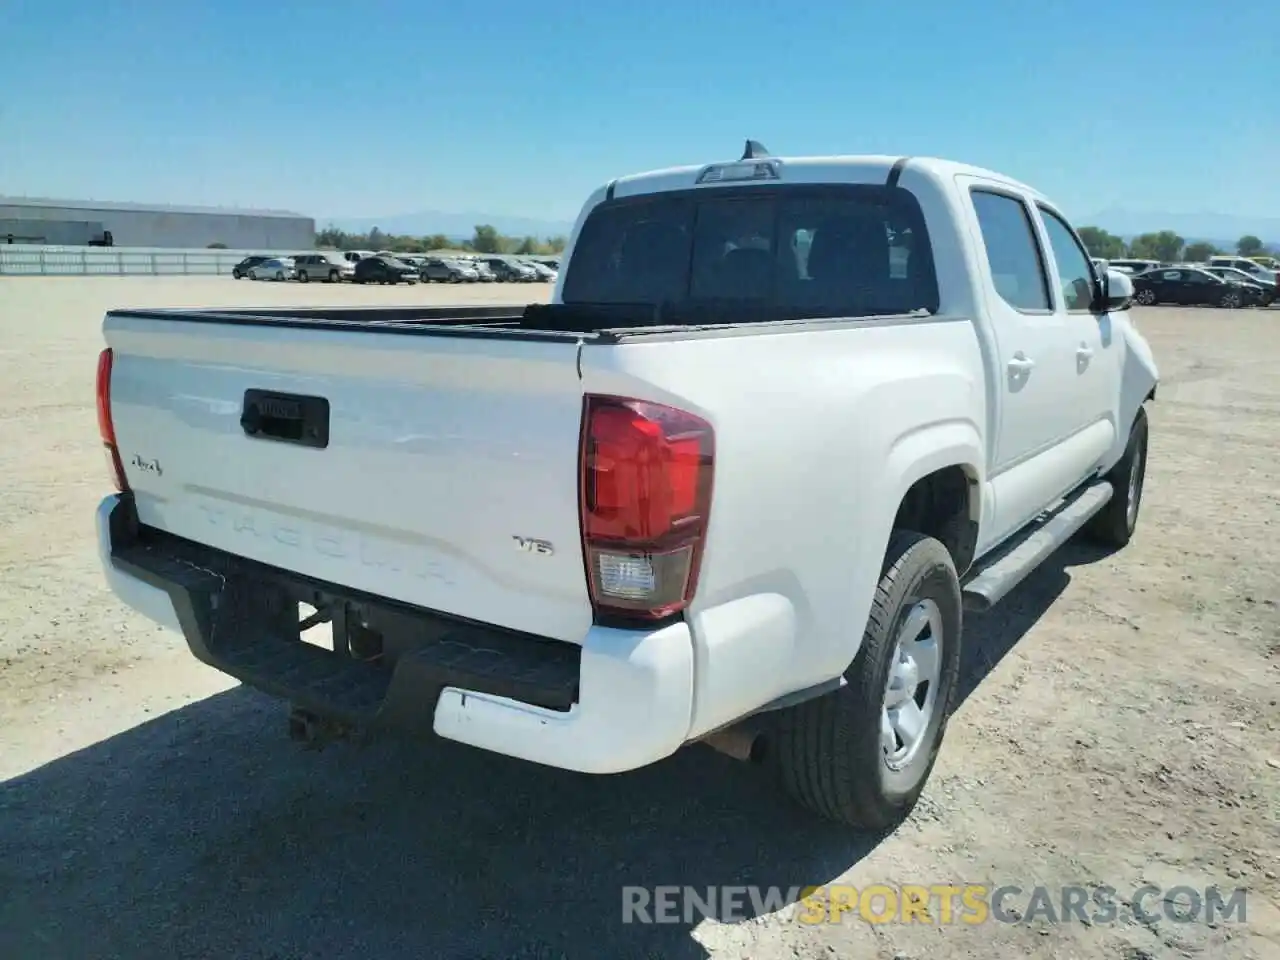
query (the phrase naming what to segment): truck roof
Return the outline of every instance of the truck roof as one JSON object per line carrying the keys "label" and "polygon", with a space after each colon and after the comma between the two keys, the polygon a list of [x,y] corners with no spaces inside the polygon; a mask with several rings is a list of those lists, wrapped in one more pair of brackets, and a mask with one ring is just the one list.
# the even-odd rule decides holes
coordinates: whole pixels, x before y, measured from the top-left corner
{"label": "truck roof", "polygon": [[[896,163],[906,163],[903,169],[947,182],[958,175],[968,175],[1002,183],[1029,195],[1048,201],[1038,190],[1005,175],[976,166],[939,158],[882,155],[778,156],[765,155],[758,159],[778,164],[783,172],[782,183],[883,183]],[[619,178],[603,189],[613,191],[614,196],[627,196],[689,188],[695,183],[699,174],[710,166],[748,162],[738,158],[728,158],[703,164],[679,166],[633,174]]]}

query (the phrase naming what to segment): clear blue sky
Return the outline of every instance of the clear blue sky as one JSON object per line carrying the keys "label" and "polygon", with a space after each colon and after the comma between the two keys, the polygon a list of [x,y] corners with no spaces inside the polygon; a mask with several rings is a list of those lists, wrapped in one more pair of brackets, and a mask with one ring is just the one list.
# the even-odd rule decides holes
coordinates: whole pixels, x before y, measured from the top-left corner
{"label": "clear blue sky", "polygon": [[850,0],[685,0],[456,3],[445,0],[214,0],[180,3],[157,0],[0,0],[0,194],[288,208],[324,219],[437,209],[569,220],[590,187],[626,172],[732,157],[749,135],[779,154],[866,153],[938,155],[994,168],[1033,183],[1080,217],[1117,203],[1130,209],[1280,216],[1280,4],[1214,8],[1198,0],[1012,0],[877,2]]}

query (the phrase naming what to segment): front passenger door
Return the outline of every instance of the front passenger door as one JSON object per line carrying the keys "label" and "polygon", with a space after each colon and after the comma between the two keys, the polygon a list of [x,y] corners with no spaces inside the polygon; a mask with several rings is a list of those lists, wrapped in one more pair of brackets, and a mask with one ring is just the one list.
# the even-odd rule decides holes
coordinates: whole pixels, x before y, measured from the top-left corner
{"label": "front passenger door", "polygon": [[1052,255],[1056,282],[1056,309],[1062,313],[1071,332],[1075,370],[1071,404],[1075,419],[1075,432],[1082,437],[1081,455],[1087,459],[1081,465],[1081,479],[1094,467],[1093,458],[1100,458],[1110,449],[1121,426],[1118,421],[1123,360],[1122,345],[1114,334],[1110,314],[1096,312],[1099,281],[1082,243],[1063,216],[1043,203],[1038,205]]}

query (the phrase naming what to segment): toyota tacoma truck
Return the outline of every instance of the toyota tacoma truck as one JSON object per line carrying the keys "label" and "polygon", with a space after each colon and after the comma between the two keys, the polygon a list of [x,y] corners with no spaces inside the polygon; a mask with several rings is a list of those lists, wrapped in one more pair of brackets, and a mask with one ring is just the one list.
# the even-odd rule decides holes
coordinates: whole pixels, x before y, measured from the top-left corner
{"label": "toyota tacoma truck", "polygon": [[[885,828],[909,812],[931,771],[958,694],[964,612],[992,605],[1077,532],[1119,548],[1133,535],[1142,495],[1157,365],[1130,316],[1131,280],[1095,266],[1062,211],[1031,187],[990,171],[936,159],[885,156],[774,157],[752,140],[740,158],[619,178],[593,192],[579,215],[550,302],[521,308],[116,309],[107,313],[96,387],[100,431],[115,489],[97,508],[97,536],[107,582],[122,602],[180,633],[199,660],[291,704],[294,732],[393,729],[428,734],[550,766],[600,775],[661,761],[688,743],[734,741],[815,814],[865,828]],[[324,622],[328,640],[306,640]]]}

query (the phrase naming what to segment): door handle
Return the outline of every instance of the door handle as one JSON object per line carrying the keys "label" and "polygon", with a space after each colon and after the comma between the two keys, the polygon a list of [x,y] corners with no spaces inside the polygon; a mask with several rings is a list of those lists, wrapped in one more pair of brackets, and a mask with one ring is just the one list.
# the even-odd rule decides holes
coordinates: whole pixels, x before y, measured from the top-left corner
{"label": "door handle", "polygon": [[1028,373],[1035,365],[1035,361],[1020,352],[1012,357],[1008,362],[1008,368],[1010,372],[1017,374],[1023,374]]}
{"label": "door handle", "polygon": [[1092,357],[1094,352],[1091,348],[1084,344],[1081,344],[1077,351],[1077,357],[1081,360],[1086,360]]}

